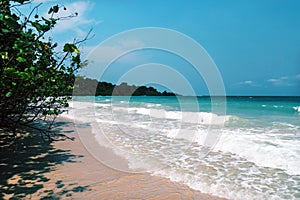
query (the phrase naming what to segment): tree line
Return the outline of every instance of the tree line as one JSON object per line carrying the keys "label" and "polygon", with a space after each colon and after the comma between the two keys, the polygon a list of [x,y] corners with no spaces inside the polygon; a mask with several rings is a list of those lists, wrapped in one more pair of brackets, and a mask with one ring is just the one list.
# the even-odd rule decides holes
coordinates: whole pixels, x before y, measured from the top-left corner
{"label": "tree line", "polygon": [[157,90],[157,89],[153,87],[130,85],[127,83],[122,83],[118,85],[106,82],[97,81],[97,80],[89,78],[78,76],[77,76],[74,87],[75,87],[75,89],[71,91],[69,91],[69,95],[79,96],[174,96],[177,94],[165,91],[161,92]]}

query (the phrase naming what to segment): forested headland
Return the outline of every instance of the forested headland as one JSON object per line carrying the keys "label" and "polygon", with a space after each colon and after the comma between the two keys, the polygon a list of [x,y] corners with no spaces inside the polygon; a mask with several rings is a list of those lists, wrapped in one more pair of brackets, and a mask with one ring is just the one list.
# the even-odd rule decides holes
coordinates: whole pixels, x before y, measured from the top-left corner
{"label": "forested headland", "polygon": [[130,85],[127,83],[122,83],[118,85],[106,82],[98,81],[96,79],[92,79],[79,76],[76,79],[74,86],[74,91],[69,91],[69,95],[80,96],[174,96],[177,94],[165,91],[161,92],[159,91],[155,88],[151,86],[147,87],[148,86],[142,86]]}

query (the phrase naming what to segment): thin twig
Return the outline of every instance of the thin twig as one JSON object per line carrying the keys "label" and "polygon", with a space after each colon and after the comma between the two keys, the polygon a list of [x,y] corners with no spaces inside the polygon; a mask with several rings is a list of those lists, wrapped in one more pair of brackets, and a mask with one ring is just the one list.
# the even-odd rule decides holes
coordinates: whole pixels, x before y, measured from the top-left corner
{"label": "thin twig", "polygon": [[95,34],[91,37],[89,38],[90,35],[93,30],[93,28],[91,28],[85,37],[84,39],[83,37],[83,39],[76,42],[73,44],[79,44],[94,37],[95,35]]}

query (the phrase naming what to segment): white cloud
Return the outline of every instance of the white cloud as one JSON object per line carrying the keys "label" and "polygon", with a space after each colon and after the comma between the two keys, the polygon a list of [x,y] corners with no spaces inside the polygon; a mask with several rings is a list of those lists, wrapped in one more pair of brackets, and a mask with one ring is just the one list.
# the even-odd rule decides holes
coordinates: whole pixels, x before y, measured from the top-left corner
{"label": "white cloud", "polygon": [[241,83],[249,85],[253,84],[253,82],[254,81],[248,80]]}
{"label": "white cloud", "polygon": [[[88,1],[78,1],[65,5],[66,9],[67,10],[61,9],[60,9],[58,13],[54,16],[60,18],[71,16],[75,14],[75,12],[79,14],[75,17],[64,19],[59,20],[56,26],[54,27],[53,32],[60,33],[68,31],[69,32],[75,32],[77,37],[84,37],[87,33],[88,30],[95,24],[100,23],[100,22],[93,19],[87,17],[87,13],[89,12],[89,8],[93,7],[91,3]],[[41,1],[43,0],[38,0]]]}
{"label": "white cloud", "polygon": [[255,86],[260,86],[253,81],[251,80],[244,80],[246,81],[239,82],[238,85],[242,85]]}
{"label": "white cloud", "polygon": [[267,81],[272,83],[276,83],[281,82],[281,79],[277,79],[271,78],[273,79],[268,79]]}
{"label": "white cloud", "polygon": [[123,67],[132,67],[149,62],[149,56],[145,55],[142,51],[132,51],[136,49],[141,49],[146,46],[142,41],[135,38],[129,39],[117,40],[113,42],[105,44],[102,44],[98,46],[92,46],[86,47],[86,46],[82,49],[82,53],[85,54],[83,58],[88,60],[89,64],[88,67],[84,68],[83,72],[85,76],[92,77],[97,76],[101,70],[105,68],[107,64],[111,63],[111,62],[115,61]]}
{"label": "white cloud", "polygon": [[261,87],[261,85],[252,80],[244,80],[246,81],[242,81],[235,84],[235,86],[242,86],[257,87]]}
{"label": "white cloud", "polygon": [[281,76],[283,77],[276,78],[272,78],[267,80],[267,82],[271,83],[273,86],[290,86],[294,85],[289,82],[289,77],[285,76]]}
{"label": "white cloud", "polygon": [[[145,44],[143,42],[137,39],[125,39],[127,40],[122,40],[115,44],[105,45],[96,46],[90,47],[86,47],[84,51],[86,54],[90,53],[89,57],[91,58],[88,58],[94,60],[98,63],[101,63],[109,61],[113,61],[116,57],[134,49],[144,48]],[[127,54],[129,55],[124,55],[124,57],[121,61],[128,63],[135,61],[139,59],[139,60],[143,59],[141,55],[137,56],[137,54]]]}

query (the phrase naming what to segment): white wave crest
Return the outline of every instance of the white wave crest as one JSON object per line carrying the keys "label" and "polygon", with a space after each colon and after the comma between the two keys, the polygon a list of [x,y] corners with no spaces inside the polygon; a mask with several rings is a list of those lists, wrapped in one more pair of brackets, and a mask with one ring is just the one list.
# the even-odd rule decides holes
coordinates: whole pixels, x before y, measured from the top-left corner
{"label": "white wave crest", "polygon": [[292,108],[294,109],[294,110],[300,113],[300,106],[296,106]]}
{"label": "white wave crest", "polygon": [[158,109],[138,108],[129,108],[130,113],[134,112],[137,114],[145,115],[149,115],[151,117],[156,118],[160,118],[175,120],[180,120],[183,122],[196,124],[215,125],[221,125],[228,121],[230,117],[228,116],[222,115],[218,115],[213,113],[207,112],[197,112],[171,111],[167,111],[162,109]]}

